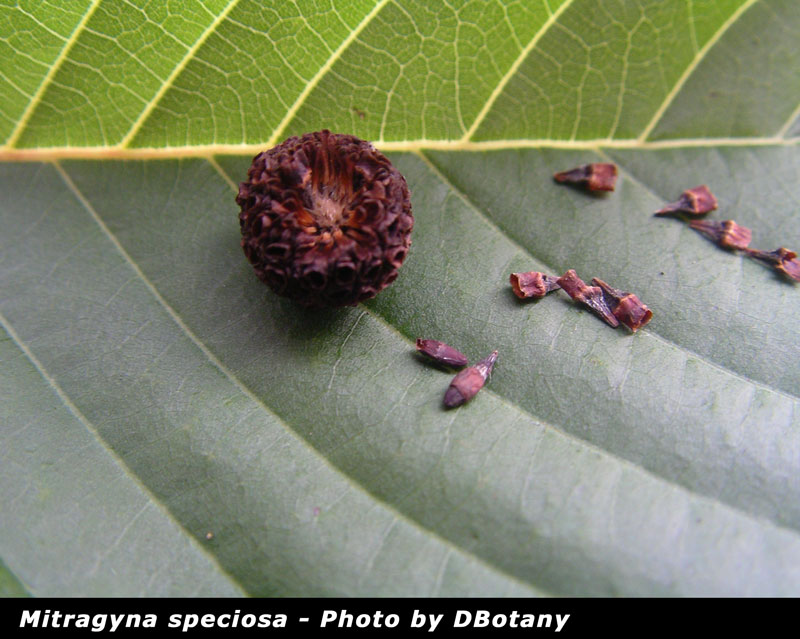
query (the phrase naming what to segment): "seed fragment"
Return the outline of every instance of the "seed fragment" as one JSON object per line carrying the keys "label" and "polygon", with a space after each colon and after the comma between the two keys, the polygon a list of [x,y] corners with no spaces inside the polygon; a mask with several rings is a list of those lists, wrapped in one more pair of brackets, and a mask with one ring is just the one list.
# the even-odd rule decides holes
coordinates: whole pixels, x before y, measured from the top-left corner
{"label": "seed fragment", "polygon": [[649,308],[640,301],[638,297],[634,294],[614,288],[598,278],[592,278],[592,284],[602,289],[604,298],[614,317],[621,323],[628,327],[631,331],[635,332],[650,321],[653,315]]}
{"label": "seed fragment", "polygon": [[475,396],[484,385],[490,374],[498,357],[498,351],[494,351],[490,355],[471,366],[459,372],[453,379],[444,396],[444,403],[447,408],[460,406]]}
{"label": "seed fragment", "polygon": [[720,221],[708,220],[693,220],[689,222],[689,226],[707,237],[721,247],[733,249],[746,249],[750,242],[752,233],[750,229],[746,227],[740,226],[733,220]]}
{"label": "seed fragment", "polygon": [[586,306],[607,323],[611,326],[615,328],[619,325],[619,321],[612,312],[603,294],[603,290],[598,286],[587,286],[577,275],[574,269],[569,269],[564,275],[558,278],[557,282],[566,293],[572,298]]}
{"label": "seed fragment", "polygon": [[614,191],[618,174],[618,170],[616,165],[612,163],[591,163],[582,165],[570,170],[555,173],[554,178],[558,183],[577,184],[584,186],[589,191]]}
{"label": "seed fragment", "polygon": [[795,281],[800,281],[800,260],[797,259],[797,253],[782,247],[770,252],[753,249],[745,249],[746,253],[751,257],[767,263],[777,270]]}
{"label": "seed fragment", "polygon": [[717,200],[706,185],[701,185],[687,190],[682,193],[680,198],[674,202],[668,204],[661,209],[656,211],[655,215],[660,216],[681,212],[687,213],[693,215],[702,215],[714,210],[717,208]]}
{"label": "seed fragment", "polygon": [[440,341],[428,339],[416,338],[416,350],[437,362],[451,367],[458,368],[465,366],[469,363],[466,356],[454,348]]}
{"label": "seed fragment", "polygon": [[514,293],[519,299],[531,298],[538,299],[543,297],[548,293],[559,288],[556,277],[535,271],[521,273],[512,273],[510,276],[510,283]]}

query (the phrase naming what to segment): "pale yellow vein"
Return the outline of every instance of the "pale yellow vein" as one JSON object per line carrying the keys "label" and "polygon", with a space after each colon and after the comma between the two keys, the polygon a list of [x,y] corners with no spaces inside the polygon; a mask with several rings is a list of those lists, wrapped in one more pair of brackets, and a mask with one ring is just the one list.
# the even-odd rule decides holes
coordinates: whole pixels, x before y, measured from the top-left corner
{"label": "pale yellow vein", "polygon": [[179,63],[178,63],[153,97],[145,106],[143,110],[128,132],[119,143],[119,147],[126,148],[134,138],[166,92],[173,86],[175,80],[195,56],[197,52],[206,41],[237,4],[239,0],[231,0],[225,8],[212,22],[189,49]]}
{"label": "pale yellow vein", "polygon": [[[800,137],[783,138],[779,137],[736,137],[730,138],[681,138],[643,142],[636,139],[620,139],[612,140],[607,138],[579,140],[535,139],[503,139],[474,142],[455,140],[434,140],[424,139],[375,142],[376,146],[386,152],[450,151],[475,152],[521,149],[552,149],[575,150],[629,149],[645,151],[668,149],[721,147],[732,148],[775,147],[792,147],[800,145]],[[135,160],[161,159],[206,158],[216,155],[252,156],[266,149],[267,143],[249,144],[219,144],[166,147],[121,148],[117,147],[78,147],[72,146],[25,149],[0,148],[0,162],[44,162],[71,159]]]}
{"label": "pale yellow vein", "polygon": [[99,5],[101,0],[94,0],[86,12],[66,41],[59,55],[49,69],[34,95],[29,103],[11,135],[6,142],[5,146],[10,148],[15,146],[26,127],[32,115],[40,103],[45,92],[68,56],[83,29]]}
{"label": "pale yellow vein", "polygon": [[373,19],[390,0],[380,0],[342,42],[306,85],[302,91],[276,127],[267,142],[267,146],[274,146],[283,132],[305,101],[308,96],[316,87],[322,78],[331,68],[349,46],[367,26],[371,23]]}
{"label": "pale yellow vein", "polygon": [[573,0],[566,0],[553,14],[552,12],[547,19],[522,51],[506,73],[501,79],[481,109],[472,125],[460,141],[464,142],[469,141],[472,137],[510,80],[516,73],[519,68],[524,61],[543,36],[557,20],[564,11],[572,4]]}
{"label": "pale yellow vein", "polygon": [[720,27],[697,53],[676,83],[667,95],[638,139],[642,143],[648,138],[653,130],[660,121],[666,111],[680,92],[688,80],[707,54],[744,12],[748,10],[757,0],[746,0]]}

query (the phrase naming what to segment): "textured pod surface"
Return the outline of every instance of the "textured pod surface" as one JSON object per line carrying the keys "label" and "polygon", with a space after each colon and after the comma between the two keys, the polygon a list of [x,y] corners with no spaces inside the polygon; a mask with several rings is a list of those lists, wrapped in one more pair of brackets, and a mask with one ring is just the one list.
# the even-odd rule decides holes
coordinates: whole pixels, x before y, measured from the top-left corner
{"label": "textured pod surface", "polygon": [[256,156],[248,172],[248,179],[240,184],[236,202],[240,205],[241,244],[258,277],[277,293],[310,307],[351,305],[370,298],[394,281],[410,247],[413,222],[409,192],[404,177],[370,143],[350,135],[334,134],[325,130],[287,139],[281,144]]}

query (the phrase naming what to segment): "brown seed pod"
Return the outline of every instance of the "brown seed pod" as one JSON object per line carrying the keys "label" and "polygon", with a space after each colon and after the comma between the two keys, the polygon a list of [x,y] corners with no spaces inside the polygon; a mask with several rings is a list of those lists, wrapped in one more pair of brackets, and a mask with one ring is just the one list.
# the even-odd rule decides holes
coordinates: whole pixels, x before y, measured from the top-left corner
{"label": "brown seed pod", "polygon": [[236,201],[240,208],[241,244],[258,277],[276,293],[293,299],[304,306],[313,308],[352,305],[372,297],[394,281],[410,247],[413,224],[409,191],[404,178],[372,144],[350,135],[334,134],[325,130],[287,139],[281,144],[256,156],[248,172],[248,179],[240,184]]}
{"label": "brown seed pod", "polygon": [[548,293],[559,288],[556,277],[541,272],[531,271],[523,273],[511,273],[509,279],[513,291],[516,296],[521,299],[531,298],[535,299],[539,299],[543,297]]}
{"label": "brown seed pod", "polygon": [[466,356],[456,349],[440,341],[428,339],[416,338],[416,350],[438,363],[455,368],[466,366],[468,361]]}
{"label": "brown seed pod", "polygon": [[752,249],[745,249],[746,253],[751,257],[764,262],[768,264],[786,276],[796,281],[800,281],[800,262],[796,252],[795,252],[782,247],[770,252]]}
{"label": "brown seed pod", "polygon": [[498,351],[494,351],[490,355],[471,366],[459,372],[453,379],[444,396],[444,403],[447,408],[457,407],[465,403],[475,396],[485,383],[491,373],[498,356]]}
{"label": "brown seed pod", "polygon": [[647,306],[643,304],[635,294],[613,288],[603,281],[597,278],[592,278],[592,284],[603,290],[603,295],[607,305],[616,319],[634,332],[649,322],[652,318],[653,314]]}
{"label": "brown seed pod", "polygon": [[688,226],[704,235],[719,246],[724,248],[733,249],[743,249],[747,248],[751,240],[752,234],[750,229],[739,225],[733,220],[718,221],[714,220],[691,220]]}
{"label": "brown seed pod", "polygon": [[615,328],[619,325],[619,321],[612,312],[603,294],[603,289],[598,286],[587,286],[584,281],[580,279],[574,269],[569,269],[556,281],[570,297],[586,306],[609,325]]}
{"label": "brown seed pod", "polygon": [[618,170],[616,165],[612,163],[589,163],[566,171],[562,171],[554,174],[554,178],[557,182],[571,184],[580,185],[590,191],[614,191],[618,174]]}
{"label": "brown seed pod", "polygon": [[681,212],[696,216],[703,215],[716,209],[718,205],[717,199],[705,184],[684,191],[679,199],[666,205],[655,213],[656,216],[660,216],[669,215]]}

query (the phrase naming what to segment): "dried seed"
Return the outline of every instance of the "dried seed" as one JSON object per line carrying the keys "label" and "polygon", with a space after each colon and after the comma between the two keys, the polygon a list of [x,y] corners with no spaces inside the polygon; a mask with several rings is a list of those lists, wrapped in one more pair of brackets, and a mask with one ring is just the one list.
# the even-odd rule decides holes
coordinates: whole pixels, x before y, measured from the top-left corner
{"label": "dried seed", "polygon": [[521,299],[530,298],[538,299],[543,297],[548,293],[559,288],[556,277],[539,272],[533,271],[522,273],[512,273],[510,276],[510,281],[514,294]]}
{"label": "dried seed", "polygon": [[580,184],[590,191],[614,191],[618,174],[618,170],[616,165],[612,163],[589,163],[570,170],[559,172],[554,174],[554,178],[558,183]]}
{"label": "dried seed", "polygon": [[574,270],[570,269],[561,277],[557,281],[563,290],[572,298],[580,302],[586,306],[612,327],[616,328],[619,324],[619,320],[613,314],[603,294],[603,290],[597,286],[588,286],[579,278]]}
{"label": "dried seed", "polygon": [[603,281],[597,278],[592,278],[592,284],[602,289],[605,300],[615,318],[634,332],[649,322],[653,315],[649,308],[640,301],[638,297],[634,294],[613,288]]}
{"label": "dried seed", "polygon": [[681,212],[687,213],[693,215],[702,215],[714,210],[717,208],[717,200],[705,184],[687,190],[682,193],[680,198],[674,202],[668,204],[654,214],[660,216]]}
{"label": "dried seed", "polygon": [[292,298],[302,305],[311,308],[351,305],[372,297],[394,281],[410,247],[413,218],[409,191],[405,179],[386,157],[368,142],[350,135],[336,134],[325,130],[287,139],[281,144],[254,157],[245,182],[241,182],[236,201],[240,208],[241,245],[257,276],[278,294]]}
{"label": "dried seed", "polygon": [[749,245],[752,233],[750,229],[745,227],[740,226],[733,220],[720,221],[708,220],[693,220],[689,222],[689,226],[707,237],[721,247],[733,249],[745,249]]}
{"label": "dried seed", "polygon": [[468,365],[468,360],[466,356],[454,348],[442,342],[435,340],[416,338],[416,350],[437,362],[452,367],[462,367]]}
{"label": "dried seed", "polygon": [[484,385],[493,368],[498,356],[498,350],[494,352],[474,365],[459,372],[453,379],[444,396],[444,403],[447,408],[451,408],[462,405],[476,395]]}
{"label": "dried seed", "polygon": [[767,263],[780,272],[792,279],[800,282],[800,262],[796,253],[785,248],[782,247],[770,252],[753,249],[745,249],[747,254],[751,257]]}

